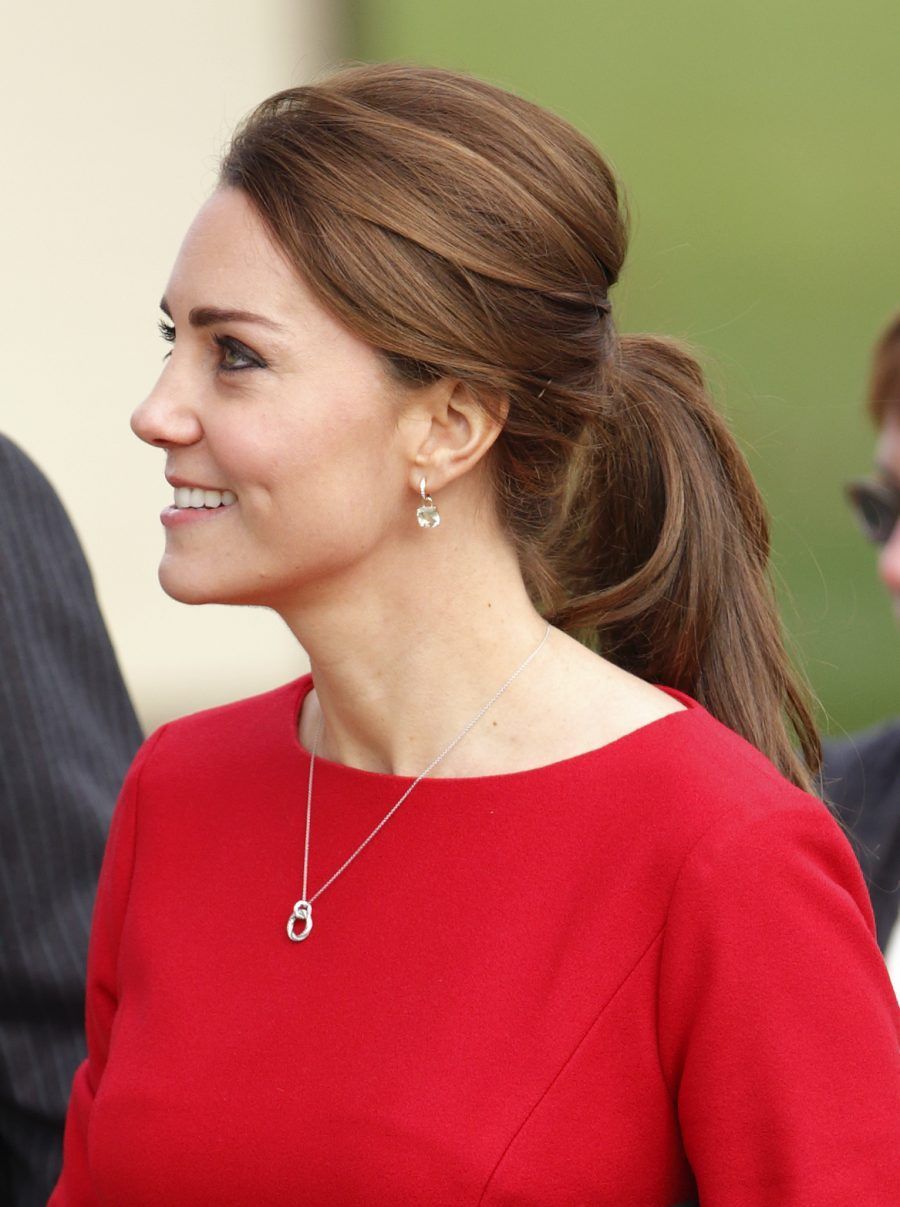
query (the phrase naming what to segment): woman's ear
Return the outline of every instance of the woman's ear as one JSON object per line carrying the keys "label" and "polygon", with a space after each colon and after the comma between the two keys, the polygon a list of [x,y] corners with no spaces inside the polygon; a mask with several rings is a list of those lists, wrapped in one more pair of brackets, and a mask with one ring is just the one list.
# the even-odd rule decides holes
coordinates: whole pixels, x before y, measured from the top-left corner
{"label": "woman's ear", "polygon": [[509,407],[508,400],[499,401],[495,409],[503,418],[497,421],[469,385],[458,380],[445,378],[417,391],[404,418],[404,423],[409,422],[409,452],[411,464],[411,485],[417,491],[422,477],[426,478],[429,490],[439,490],[471,470],[485,455],[501,432]]}

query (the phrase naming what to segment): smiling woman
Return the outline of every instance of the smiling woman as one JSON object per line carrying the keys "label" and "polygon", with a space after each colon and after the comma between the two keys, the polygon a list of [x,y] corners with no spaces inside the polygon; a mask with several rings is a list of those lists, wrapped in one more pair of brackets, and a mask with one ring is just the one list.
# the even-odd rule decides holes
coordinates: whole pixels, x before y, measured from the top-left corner
{"label": "smiling woman", "polygon": [[176,506],[165,511],[161,585],[184,603],[252,604],[276,610],[308,653],[312,672],[261,696],[178,720],[152,734],[135,760],[118,806],[96,907],[89,977],[89,1057],[72,1087],[64,1169],[52,1204],[427,1204],[716,1203],[723,1207],[890,1203],[896,1170],[897,1014],[859,867],[837,824],[809,788],[819,740],[783,647],[767,574],[768,522],[758,491],[689,354],[671,340],[617,333],[609,294],[621,272],[627,239],[615,178],[595,148],[555,115],[491,86],[455,73],[390,65],[353,68],[266,100],[235,135],[215,191],[190,226],[165,289],[163,336],[173,344],[158,381],[131,420],[138,437],[163,452]]}

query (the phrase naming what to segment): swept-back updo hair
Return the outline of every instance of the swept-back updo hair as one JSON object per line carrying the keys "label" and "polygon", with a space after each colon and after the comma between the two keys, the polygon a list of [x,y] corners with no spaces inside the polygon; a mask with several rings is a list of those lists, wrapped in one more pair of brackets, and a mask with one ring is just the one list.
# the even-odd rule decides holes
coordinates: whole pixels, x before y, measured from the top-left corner
{"label": "swept-back updo hair", "polygon": [[[821,752],[805,690],[787,658],[768,574],[768,516],[742,454],[706,393],[700,367],[676,341],[615,332],[608,294],[620,275],[628,240],[615,175],[589,141],[556,115],[486,82],[444,70],[388,64],[345,68],[315,85],[289,89],[264,100],[240,126],[222,163],[220,184],[243,190],[301,277],[333,315],[382,354],[391,372],[414,387],[445,376],[464,381],[504,429],[487,455],[499,517],[516,550],[529,596],[543,617],[617,664],[646,680],[682,689],[761,750],[792,782],[809,789]],[[791,725],[803,756],[792,745]]]}

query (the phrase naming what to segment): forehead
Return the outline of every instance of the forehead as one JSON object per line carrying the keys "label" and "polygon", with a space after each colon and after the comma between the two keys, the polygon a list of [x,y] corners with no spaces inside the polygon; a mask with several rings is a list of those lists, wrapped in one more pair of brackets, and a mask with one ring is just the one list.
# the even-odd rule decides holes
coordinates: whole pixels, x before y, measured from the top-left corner
{"label": "forehead", "polygon": [[199,210],[184,238],[165,290],[170,306],[218,305],[270,314],[277,310],[282,317],[308,319],[320,309],[312,294],[274,242],[263,222],[244,193],[236,188],[218,189]]}

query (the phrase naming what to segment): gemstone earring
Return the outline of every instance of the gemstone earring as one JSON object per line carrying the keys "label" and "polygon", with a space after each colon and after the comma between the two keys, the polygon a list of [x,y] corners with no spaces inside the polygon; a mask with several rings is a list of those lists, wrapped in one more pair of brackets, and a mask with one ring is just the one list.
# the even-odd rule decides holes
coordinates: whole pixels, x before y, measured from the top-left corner
{"label": "gemstone earring", "polygon": [[425,486],[426,484],[424,476],[420,482],[420,491],[423,502],[418,508],[416,513],[417,521],[422,528],[434,528],[438,526],[441,518],[437,508],[434,504],[431,496],[426,494]]}

